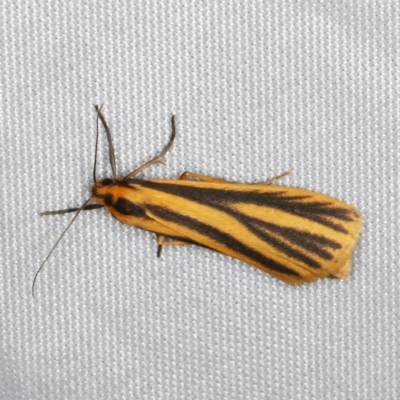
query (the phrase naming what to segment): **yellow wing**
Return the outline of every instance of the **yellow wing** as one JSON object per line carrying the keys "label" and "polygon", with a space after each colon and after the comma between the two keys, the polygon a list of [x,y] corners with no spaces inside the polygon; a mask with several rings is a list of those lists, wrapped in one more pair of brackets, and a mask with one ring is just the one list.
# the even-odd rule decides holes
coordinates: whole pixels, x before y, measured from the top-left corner
{"label": "yellow wing", "polygon": [[286,187],[207,182],[159,180],[145,181],[136,180],[129,184],[131,191],[130,201],[140,206],[149,221],[153,221],[161,228],[151,229],[157,233],[177,232],[170,236],[201,245],[251,264],[290,284],[299,284],[330,276],[346,279],[350,270],[352,252],[357,242],[362,224],[360,214],[351,206],[329,196],[301,189]]}

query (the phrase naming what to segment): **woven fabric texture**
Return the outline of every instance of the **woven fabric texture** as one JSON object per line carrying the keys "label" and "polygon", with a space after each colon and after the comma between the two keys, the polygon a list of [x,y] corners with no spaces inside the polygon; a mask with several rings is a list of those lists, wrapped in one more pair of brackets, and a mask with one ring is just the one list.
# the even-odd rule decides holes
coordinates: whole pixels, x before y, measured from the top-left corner
{"label": "woven fabric texture", "polygon": [[[400,399],[399,200],[400,106],[400,3],[396,1],[131,1],[99,1],[47,2],[3,0],[1,11],[1,170],[1,324],[0,399],[41,399]],[[89,196],[92,179],[96,115],[92,104],[104,104],[103,110],[113,135],[119,174],[125,175],[157,154],[169,140],[171,112],[176,113],[178,136],[163,165],[153,166],[139,177],[176,178],[185,170],[239,182],[260,182],[290,169],[294,173],[277,184],[323,192],[357,206],[366,222],[354,256],[352,273],[347,281],[327,280],[293,288],[242,262],[193,246],[167,247],[157,260],[155,235],[119,223],[102,209],[81,213],[38,277],[35,300],[30,293],[33,276],[72,216],[38,217],[40,211],[80,206]],[[110,176],[106,138],[101,130],[98,176]]]}

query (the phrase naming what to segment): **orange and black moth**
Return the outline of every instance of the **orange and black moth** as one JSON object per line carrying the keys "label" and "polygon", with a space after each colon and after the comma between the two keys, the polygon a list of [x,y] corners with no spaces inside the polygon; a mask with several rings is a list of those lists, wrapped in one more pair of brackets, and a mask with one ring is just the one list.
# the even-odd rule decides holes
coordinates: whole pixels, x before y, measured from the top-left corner
{"label": "orange and black moth", "polygon": [[[135,176],[150,166],[160,162],[172,145],[176,134],[175,117],[171,117],[172,133],[169,143],[159,155],[123,178],[117,176],[114,152],[110,131],[100,108],[95,106],[97,113],[97,132],[91,196],[81,207],[77,208],[41,213],[47,215],[76,212],[74,217],[52,249],[35,276],[32,288],[32,294],[37,275],[67,230],[82,210],[103,208],[119,221],[155,233],[158,245],[157,256],[161,254],[162,246],[195,244],[244,261],[268,273],[289,284],[296,285],[326,277],[347,278],[351,268],[351,255],[358,240],[362,224],[361,215],[350,205],[326,195],[302,189],[271,185],[288,172],[262,183],[250,184],[239,184],[189,172],[183,173],[179,180],[152,179],[140,180]],[[103,125],[107,135],[110,161],[113,177],[100,180],[96,178],[96,162],[99,119]]]}

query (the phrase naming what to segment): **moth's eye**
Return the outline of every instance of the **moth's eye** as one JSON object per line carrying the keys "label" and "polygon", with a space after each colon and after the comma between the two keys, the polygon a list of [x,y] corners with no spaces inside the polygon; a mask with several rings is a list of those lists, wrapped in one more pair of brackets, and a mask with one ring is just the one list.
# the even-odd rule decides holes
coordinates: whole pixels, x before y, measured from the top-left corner
{"label": "moth's eye", "polygon": [[113,184],[113,180],[109,178],[106,178],[102,180],[101,183],[102,186],[108,186],[112,184]]}

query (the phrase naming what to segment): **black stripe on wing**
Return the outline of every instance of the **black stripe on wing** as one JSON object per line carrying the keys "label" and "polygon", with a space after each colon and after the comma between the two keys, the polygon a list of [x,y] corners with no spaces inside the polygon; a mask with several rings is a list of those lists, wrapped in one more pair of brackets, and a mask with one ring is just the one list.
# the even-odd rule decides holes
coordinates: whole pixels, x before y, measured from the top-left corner
{"label": "black stripe on wing", "polygon": [[333,240],[329,239],[324,236],[312,233],[304,230],[282,226],[275,224],[257,220],[262,229],[266,229],[272,233],[282,237],[294,244],[302,248],[311,253],[313,253],[325,260],[331,260],[334,256],[326,249],[331,249],[338,250],[342,247],[340,243]]}
{"label": "black stripe on wing", "polygon": [[274,192],[244,191],[223,190],[211,188],[178,185],[170,183],[134,180],[130,182],[141,186],[185,198],[198,203],[219,208],[234,203],[249,204],[268,207],[277,209],[293,215],[308,219],[329,227],[334,230],[344,233],[348,233],[347,229],[338,222],[334,222],[332,219],[349,222],[354,220],[355,212],[347,208],[335,206],[328,202],[311,202],[303,201],[311,197],[310,195],[298,196],[288,196],[285,191]]}
{"label": "black stripe on wing", "polygon": [[[324,260],[332,260],[334,256],[328,249],[333,249],[337,250],[342,247],[339,243],[324,236],[312,233],[299,229],[281,226],[276,224],[266,222],[249,216],[240,212],[234,211],[225,206],[224,208],[226,213],[237,219],[243,225],[252,233],[279,251],[295,261],[301,262],[312,268],[321,269],[322,267],[319,261],[311,256],[318,256]],[[310,253],[305,255],[304,251]]]}
{"label": "black stripe on wing", "polygon": [[239,241],[229,234],[223,231],[195,219],[159,206],[148,205],[147,210],[151,213],[160,218],[176,224],[181,225],[208,238],[220,243],[229,248],[255,261],[269,269],[283,274],[300,277],[300,275],[295,271],[263,255],[263,254]]}

